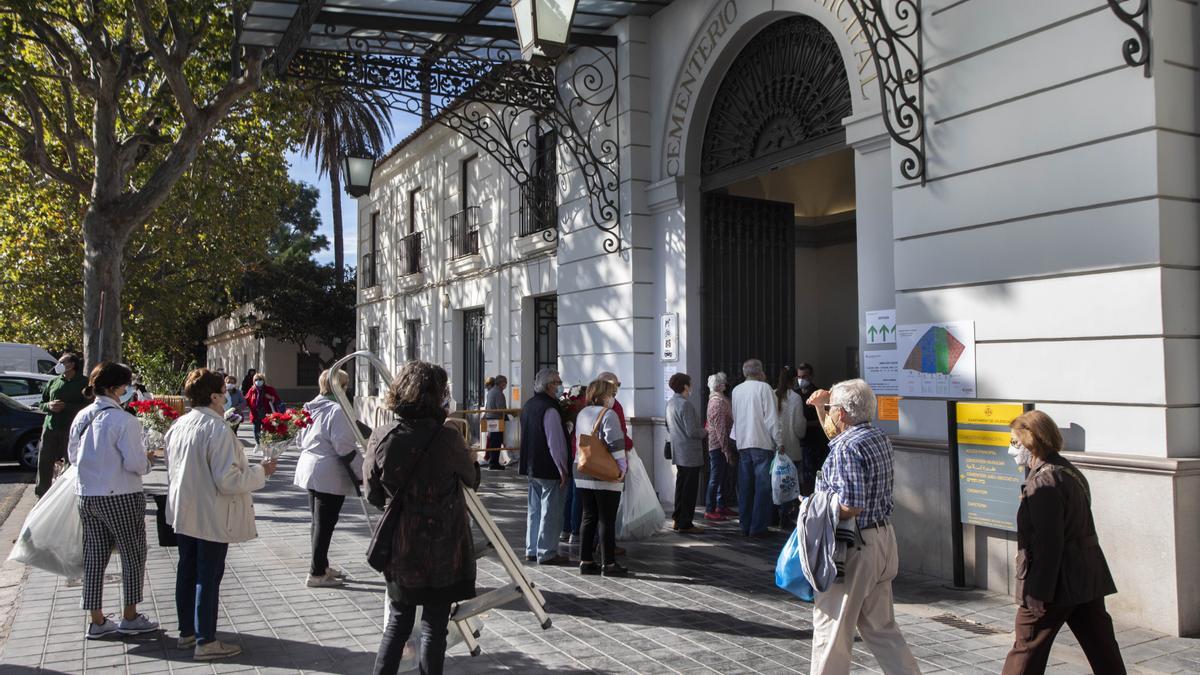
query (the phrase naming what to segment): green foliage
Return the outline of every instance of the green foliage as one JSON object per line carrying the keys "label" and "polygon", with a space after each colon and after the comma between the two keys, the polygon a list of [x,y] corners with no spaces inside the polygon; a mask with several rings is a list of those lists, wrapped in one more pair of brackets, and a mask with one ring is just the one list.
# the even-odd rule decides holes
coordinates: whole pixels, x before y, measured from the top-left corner
{"label": "green foliage", "polygon": [[136,359],[129,361],[149,391],[157,395],[178,395],[182,393],[183,384],[188,373],[197,367],[196,361],[180,362],[160,350],[139,355]]}
{"label": "green foliage", "polygon": [[[249,276],[246,285],[260,316],[256,317],[257,334],[299,346],[306,353],[312,354],[306,345],[310,339],[332,351],[334,360],[345,355],[355,336],[355,304],[357,292],[354,280],[345,280],[334,265],[321,265],[307,259],[271,263]],[[333,362],[322,362],[324,368]]]}

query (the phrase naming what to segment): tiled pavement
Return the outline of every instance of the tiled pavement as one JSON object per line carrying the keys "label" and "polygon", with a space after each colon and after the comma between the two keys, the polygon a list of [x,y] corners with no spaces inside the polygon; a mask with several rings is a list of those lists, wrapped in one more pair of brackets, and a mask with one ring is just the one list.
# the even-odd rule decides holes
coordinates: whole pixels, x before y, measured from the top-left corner
{"label": "tiled pavement", "polygon": [[[526,567],[531,579],[544,593],[554,625],[544,632],[518,604],[485,617],[480,657],[470,657],[461,645],[450,649],[447,672],[760,673],[808,672],[812,608],[773,587],[773,562],[783,537],[747,543],[729,523],[692,538],[663,533],[647,542],[628,543],[627,565],[637,575],[629,579],[581,578],[573,568]],[[348,499],[330,557],[355,577],[344,589],[308,590],[302,584],[307,567],[309,518],[305,494],[289,484],[295,457],[285,457],[278,473],[255,498],[260,538],[231,548],[222,589],[221,637],[246,647],[240,656],[211,664],[193,663],[189,652],[174,649],[174,550],[152,546],[147,572],[145,612],[162,623],[167,632],[122,640],[84,641],[84,613],[78,609],[79,588],[41,571],[25,571],[11,632],[0,649],[0,673],[157,672],[369,673],[383,622],[383,582],[362,561],[368,534],[358,501]],[[982,592],[954,592],[935,580],[903,574],[896,584],[898,620],[925,672],[998,673],[1011,638],[1013,608],[1007,599]],[[1119,637],[1132,670],[1151,673],[1200,671],[1200,640],[1177,639],[1134,628],[1122,628]],[[484,472],[483,499],[520,554],[525,506],[524,485],[510,473]],[[1051,673],[1090,672],[1068,631],[1059,637]],[[479,586],[497,587],[504,572],[493,558],[483,558],[479,568]],[[854,645],[857,672],[878,672],[874,659],[860,642]],[[116,555],[105,595],[113,612],[120,600]],[[149,491],[165,477],[159,468],[148,482]],[[153,516],[146,519],[153,543]]]}

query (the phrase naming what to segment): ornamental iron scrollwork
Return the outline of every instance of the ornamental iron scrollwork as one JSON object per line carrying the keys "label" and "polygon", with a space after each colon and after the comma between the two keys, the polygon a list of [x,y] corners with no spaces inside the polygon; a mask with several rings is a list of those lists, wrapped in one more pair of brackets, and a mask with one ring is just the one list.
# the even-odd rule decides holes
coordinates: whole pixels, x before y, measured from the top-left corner
{"label": "ornamental iron scrollwork", "polygon": [[1133,11],[1129,11],[1121,6],[1122,0],[1108,0],[1108,4],[1119,20],[1126,24],[1134,31],[1135,35],[1123,42],[1122,53],[1126,64],[1135,68],[1142,67],[1145,77],[1151,77],[1151,40],[1149,32],[1149,0],[1136,0],[1138,4]]}
{"label": "ornamental iron scrollwork", "polygon": [[775,22],[756,35],[731,64],[716,94],[705,130],[702,148],[701,169],[703,174],[709,175],[773,153],[800,145],[809,140],[840,130],[844,119],[852,114],[851,94],[840,50],[831,33],[811,17],[796,16]]}
{"label": "ornamental iron scrollwork", "polygon": [[895,0],[893,13],[889,15],[884,9],[882,0],[849,0],[848,4],[866,34],[877,73],[883,108],[883,117],[889,136],[909,154],[900,161],[900,172],[905,179],[926,183],[926,162],[923,75],[923,49],[920,0]]}

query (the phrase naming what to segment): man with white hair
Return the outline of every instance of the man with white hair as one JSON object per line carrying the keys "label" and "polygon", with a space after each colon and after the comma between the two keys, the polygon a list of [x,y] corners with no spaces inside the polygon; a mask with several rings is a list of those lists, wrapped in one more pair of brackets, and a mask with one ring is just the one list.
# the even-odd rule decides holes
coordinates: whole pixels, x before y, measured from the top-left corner
{"label": "man with white hair", "polygon": [[782,430],[779,424],[774,390],[767,383],[761,360],[751,358],[743,364],[743,374],[746,380],[733,389],[732,396],[733,426],[736,431],[736,442],[739,453],[738,488],[739,522],[744,536],[765,536],[774,513],[770,471],[770,465],[776,449],[782,446]]}
{"label": "man with white hair", "polygon": [[569,458],[564,428],[556,400],[562,393],[562,379],[557,371],[546,367],[535,374],[534,385],[535,394],[523,405],[520,417],[521,430],[520,475],[529,476],[526,548],[526,561],[549,565],[565,564],[569,560],[558,552],[559,534],[561,530],[567,483],[570,479]]}
{"label": "man with white hair", "polygon": [[817,592],[814,604],[811,673],[849,673],[851,653],[856,628],[885,673],[920,673],[918,666],[894,618],[892,583],[898,571],[897,542],[889,520],[893,511],[893,448],[887,436],[872,424],[876,411],[876,397],[866,382],[856,378],[833,385],[832,391],[818,390],[807,400],[816,410],[825,434],[831,439],[829,456],[817,480],[816,489],[839,495],[839,521],[855,520],[863,544],[861,548],[851,547],[847,553],[844,578],[839,579],[825,592]]}

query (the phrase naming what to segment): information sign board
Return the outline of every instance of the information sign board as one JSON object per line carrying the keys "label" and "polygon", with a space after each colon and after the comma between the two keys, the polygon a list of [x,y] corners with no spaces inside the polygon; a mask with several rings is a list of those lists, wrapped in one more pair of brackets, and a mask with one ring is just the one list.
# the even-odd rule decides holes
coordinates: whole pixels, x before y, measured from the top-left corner
{"label": "information sign board", "polygon": [[959,402],[955,405],[954,432],[953,439],[958,460],[960,522],[1016,532],[1016,515],[1024,473],[1008,453],[1010,436],[1008,424],[1027,409],[1021,403],[969,403]]}

